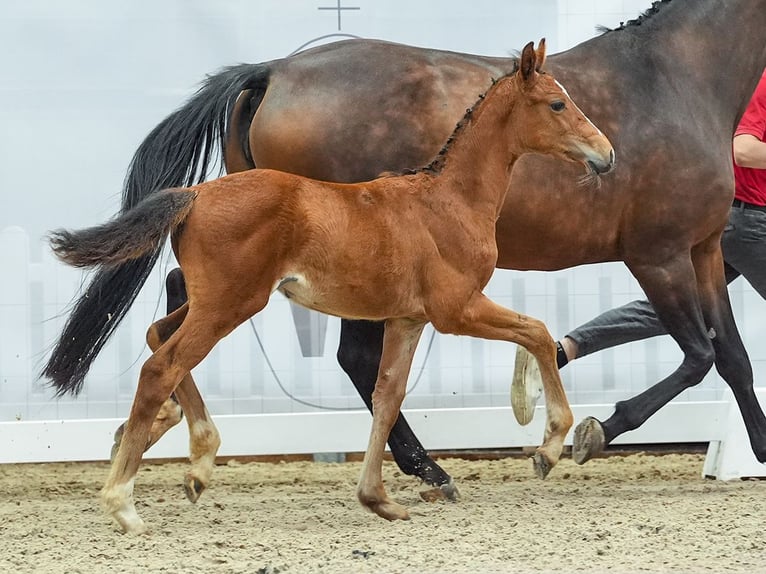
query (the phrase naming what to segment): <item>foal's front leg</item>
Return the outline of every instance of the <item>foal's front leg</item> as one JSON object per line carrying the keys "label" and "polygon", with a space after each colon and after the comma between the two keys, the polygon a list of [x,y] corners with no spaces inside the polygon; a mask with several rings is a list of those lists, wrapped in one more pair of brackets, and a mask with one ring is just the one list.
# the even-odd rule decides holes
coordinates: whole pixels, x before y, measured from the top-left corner
{"label": "foal's front leg", "polygon": [[573,423],[573,416],[566,397],[555,360],[556,350],[555,343],[544,324],[538,320],[507,309],[494,303],[482,294],[477,292],[463,309],[462,318],[458,327],[449,330],[457,333],[481,338],[513,342],[528,349],[537,360],[543,385],[546,405],[546,425],[543,444],[537,449],[533,459],[535,471],[540,478],[544,478],[560,458],[566,436]]}
{"label": "foal's front leg", "polygon": [[[337,355],[339,364],[349,377],[368,409],[372,412],[372,396],[380,363],[384,326],[383,322],[364,321],[343,319],[341,323],[340,339]],[[399,413],[388,437],[388,443],[391,454],[399,467],[405,474],[418,477],[431,488],[419,493],[426,502],[445,498],[455,501],[459,498],[459,491],[451,476],[442,469],[430,456],[412,430],[403,414]]]}
{"label": "foal's front leg", "polygon": [[401,519],[406,520],[410,518],[406,508],[390,499],[385,490],[382,479],[382,464],[386,441],[399,413],[405,395],[407,379],[417,344],[425,323],[404,319],[388,319],[385,325],[382,356],[377,380],[372,397],[373,424],[357,490],[357,497],[362,504],[380,516],[389,520]]}

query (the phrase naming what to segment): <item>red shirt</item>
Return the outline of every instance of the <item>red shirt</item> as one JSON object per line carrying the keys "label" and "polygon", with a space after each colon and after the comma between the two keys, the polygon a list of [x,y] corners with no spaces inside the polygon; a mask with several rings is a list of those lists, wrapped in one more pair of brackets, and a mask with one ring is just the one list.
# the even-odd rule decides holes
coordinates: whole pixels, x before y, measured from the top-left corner
{"label": "red shirt", "polygon": [[[749,134],[762,141],[766,141],[766,71],[762,76],[736,130],[734,135]],[[734,163],[735,185],[735,198],[745,202],[761,206],[766,205],[766,169],[761,169],[741,167]]]}

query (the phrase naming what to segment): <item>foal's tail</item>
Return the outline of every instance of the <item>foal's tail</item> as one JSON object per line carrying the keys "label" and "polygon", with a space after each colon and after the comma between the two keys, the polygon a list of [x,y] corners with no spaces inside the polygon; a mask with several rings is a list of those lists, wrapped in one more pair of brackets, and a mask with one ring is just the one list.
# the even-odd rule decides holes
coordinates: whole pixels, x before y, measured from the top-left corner
{"label": "foal's tail", "polygon": [[[126,214],[144,199],[162,189],[188,186],[201,182],[223,149],[229,115],[240,91],[251,89],[264,90],[268,82],[270,69],[268,64],[243,64],[227,68],[209,77],[193,97],[154,128],[138,148],[132,160],[124,183],[121,213]],[[146,251],[136,259],[116,257],[109,263],[88,263],[86,257],[79,265],[100,265],[86,291],[77,302],[41,374],[49,379],[59,395],[69,392],[78,395],[91,364],[128,311],[160,255],[162,243],[152,241]],[[61,249],[65,251],[69,245],[65,235],[60,235]],[[156,209],[167,209],[161,200]],[[81,235],[75,234],[70,237],[80,239]]]}
{"label": "foal's tail", "polygon": [[71,266],[82,268],[104,267],[112,268],[140,258],[159,249],[169,234],[185,221],[192,207],[197,192],[186,189],[170,189],[153,194],[132,209],[103,224],[77,231],[57,230],[50,234],[51,247],[57,257]]}

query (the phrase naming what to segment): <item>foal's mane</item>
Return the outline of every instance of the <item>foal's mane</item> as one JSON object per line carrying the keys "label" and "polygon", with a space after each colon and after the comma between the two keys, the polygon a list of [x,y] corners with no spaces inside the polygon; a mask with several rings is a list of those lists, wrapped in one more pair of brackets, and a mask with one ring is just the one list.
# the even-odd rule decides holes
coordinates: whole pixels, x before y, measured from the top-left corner
{"label": "foal's mane", "polygon": [[629,27],[634,27],[642,25],[645,22],[661,11],[661,6],[669,4],[672,0],[659,0],[652,2],[651,6],[642,13],[637,18],[620,23],[619,27],[613,29],[603,26],[598,26],[596,30],[604,34],[620,30],[623,30]]}
{"label": "foal's mane", "polygon": [[389,175],[411,175],[419,173],[426,172],[433,174],[440,172],[444,167],[447,153],[451,145],[469,122],[473,114],[474,110],[484,99],[489,91],[500,81],[505,78],[513,75],[519,70],[519,59],[515,57],[513,70],[502,76],[496,79],[493,77],[491,86],[483,93],[479,95],[477,100],[474,105],[466,109],[465,113],[461,120],[457,123],[452,133],[434,159],[427,165],[417,169],[409,168],[395,174]]}

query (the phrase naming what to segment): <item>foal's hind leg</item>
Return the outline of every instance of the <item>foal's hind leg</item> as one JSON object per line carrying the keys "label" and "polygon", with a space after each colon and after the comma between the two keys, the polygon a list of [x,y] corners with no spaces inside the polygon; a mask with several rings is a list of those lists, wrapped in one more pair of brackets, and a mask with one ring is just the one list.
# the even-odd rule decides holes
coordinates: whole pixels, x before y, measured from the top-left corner
{"label": "foal's hind leg", "polygon": [[573,423],[573,418],[555,361],[556,348],[555,343],[544,324],[539,320],[525,316],[496,304],[480,293],[475,293],[467,305],[463,307],[462,314],[457,323],[445,322],[442,326],[434,323],[436,327],[450,332],[488,339],[513,342],[528,349],[537,360],[542,378],[546,404],[546,425],[543,444],[537,449],[533,459],[535,471],[539,478],[544,478],[560,458],[566,436]]}
{"label": "foal's hind leg", "polygon": [[[337,356],[340,366],[348,375],[368,409],[372,412],[372,396],[381,359],[384,322],[342,320],[339,346]],[[399,468],[407,475],[416,476],[432,488],[421,493],[421,497],[429,501],[441,498],[457,500],[459,492],[451,477],[430,457],[400,412],[388,437],[391,453]]]}
{"label": "foal's hind leg", "polygon": [[[183,409],[174,395],[170,396],[162,406],[152,426],[149,439],[146,446],[146,451],[157,442],[171,428],[179,423],[183,417]],[[166,279],[166,287],[167,301],[166,312],[168,316],[187,302],[187,296],[183,275],[180,269],[176,268],[169,273]],[[114,433],[114,442],[111,454],[112,459],[119,447],[126,423],[122,423]],[[172,328],[174,332],[178,325]]]}
{"label": "foal's hind leg", "polygon": [[185,314],[186,318],[165,343],[161,345],[143,365],[136,394],[119,449],[114,458],[109,475],[101,493],[102,503],[106,511],[112,515],[127,533],[142,533],[146,529],[143,521],[136,512],[133,500],[133,484],[149,434],[151,426],[162,404],[174,390],[183,377],[205,357],[220,338],[234,328],[226,323],[209,321],[204,314],[191,312],[184,306],[163,320],[166,324]]}
{"label": "foal's hind leg", "polygon": [[[183,379],[170,399],[163,404],[160,413],[176,404],[179,412],[186,412],[190,439],[190,454],[191,468],[185,475],[184,486],[187,497],[192,502],[196,502],[209,483],[213,471],[215,459],[220,443],[220,436],[207,410],[191,374],[187,374]],[[176,268],[169,273],[166,280],[167,310],[169,315],[188,300],[184,278],[180,269]],[[157,418],[152,429],[159,423]]]}
{"label": "foal's hind leg", "polygon": [[[184,487],[187,496],[191,502],[196,502],[209,483],[212,475],[216,456],[220,443],[220,436],[207,410],[190,373],[186,373],[174,392],[180,406],[186,412],[190,438],[190,453],[191,469],[185,474]],[[147,335],[147,342],[153,352],[158,350],[180,326],[187,312],[183,310],[183,316],[173,313],[153,324],[149,329]],[[165,409],[169,401],[176,402],[170,398],[161,406],[160,413]],[[153,433],[159,418],[155,418],[152,428]],[[181,309],[189,309],[185,304]]]}
{"label": "foal's hind leg", "polygon": [[363,505],[380,516],[389,520],[402,519],[409,519],[409,515],[405,507],[391,500],[386,493],[382,479],[382,462],[387,438],[399,412],[405,395],[407,379],[415,351],[424,323],[405,319],[389,319],[386,323],[381,361],[378,376],[372,397],[373,411],[373,424],[357,489],[357,497]]}

